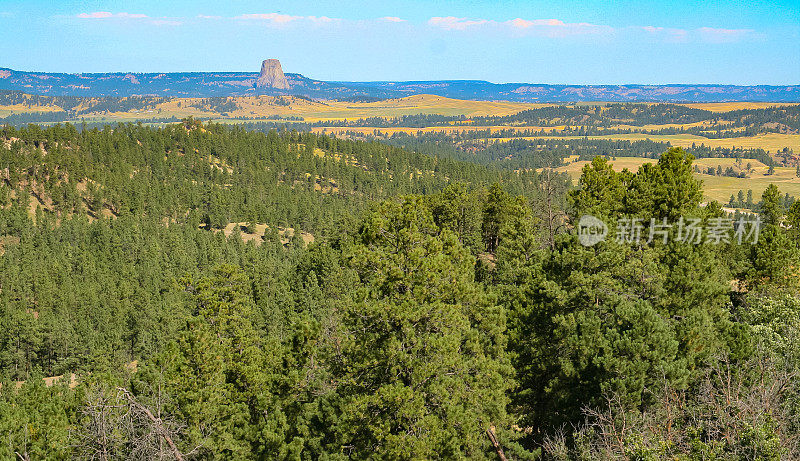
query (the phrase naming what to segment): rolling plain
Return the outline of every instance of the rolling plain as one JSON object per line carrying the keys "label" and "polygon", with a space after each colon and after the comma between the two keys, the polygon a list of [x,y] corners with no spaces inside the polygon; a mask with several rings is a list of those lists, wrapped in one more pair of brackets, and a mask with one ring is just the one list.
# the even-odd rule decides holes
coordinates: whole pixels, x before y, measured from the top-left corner
{"label": "rolling plain", "polygon": [[[146,125],[161,126],[187,117],[220,123],[233,124],[268,122],[272,128],[294,128],[297,123],[318,134],[328,134],[351,139],[364,138],[388,139],[400,135],[412,137],[444,135],[457,148],[463,148],[465,143],[492,143],[518,141],[557,140],[568,143],[572,140],[619,141],[651,141],[689,149],[696,146],[747,151],[762,150],[778,161],[778,153],[800,153],[800,133],[795,129],[744,131],[744,127],[732,127],[724,122],[704,120],[685,123],[667,119],[657,123],[619,122],[581,125],[563,117],[539,118],[537,124],[513,119],[529,111],[545,110],[595,108],[601,115],[613,102],[584,102],[565,105],[491,101],[462,100],[433,95],[416,95],[402,98],[353,100],[322,100],[299,96],[252,96],[209,98],[118,98],[109,103],[108,98],[45,97],[15,94],[13,98],[0,98],[0,117],[30,117],[63,114],[63,120],[74,124],[98,124],[139,121]],[[800,178],[796,177],[795,165],[784,158],[771,175],[767,175],[768,166],[754,158],[744,158],[742,163],[754,165],[745,177],[714,176],[703,173],[695,173],[705,183],[706,198],[725,202],[740,190],[752,189],[757,196],[771,183],[776,183],[782,191],[800,197]],[[759,102],[664,104],[721,115],[744,111],[758,112],[778,107],[796,109],[798,104]],[[614,167],[635,169],[649,159],[623,154],[614,158]],[[731,158],[702,158],[695,162],[703,168],[721,166],[724,170],[735,160]],[[569,173],[574,180],[580,176],[580,170],[586,159],[570,163],[568,157],[557,170]],[[653,103],[627,103],[634,107],[648,108]],[[594,130],[589,134],[574,131],[587,126]],[[726,131],[727,136],[713,136],[714,129]],[[404,123],[403,117],[417,118],[416,123]]]}

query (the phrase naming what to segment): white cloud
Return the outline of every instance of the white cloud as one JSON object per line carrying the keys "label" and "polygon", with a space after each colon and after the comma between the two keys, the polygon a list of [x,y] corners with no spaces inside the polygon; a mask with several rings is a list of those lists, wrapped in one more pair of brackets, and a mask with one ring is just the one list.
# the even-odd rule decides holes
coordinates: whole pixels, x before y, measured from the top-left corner
{"label": "white cloud", "polygon": [[[432,17],[426,22],[428,26],[450,31],[480,30],[520,37],[533,36],[552,38],[560,38],[574,36],[614,36],[623,40],[640,39],[644,38],[661,42],[672,43],[704,42],[717,44],[737,42],[756,39],[764,36],[751,29],[736,29],[705,27],[690,30],[652,25],[640,26],[635,25],[618,27],[580,22],[571,23],[560,19],[533,19],[517,18],[502,21],[490,19],[449,16]],[[231,17],[199,14],[193,19],[202,20],[263,22],[276,26],[302,22],[316,26],[333,25],[344,23],[360,24],[397,23],[409,23],[405,19],[395,16],[387,16],[374,19],[358,20],[348,20],[323,16],[302,16],[272,12],[243,14]],[[149,24],[155,26],[181,26],[192,18],[150,17],[146,14],[122,12],[95,11],[82,13],[74,16],[81,19],[106,20],[139,20],[143,24]],[[0,12],[0,17],[11,17],[12,13]]]}
{"label": "white cloud", "polygon": [[427,25],[450,31],[487,30],[501,33],[505,31],[517,36],[524,36],[528,35],[552,38],[558,38],[583,35],[608,35],[626,36],[631,39],[631,33],[645,33],[654,40],[670,43],[704,42],[709,43],[731,43],[755,39],[760,36],[754,29],[733,29],[706,27],[690,30],[650,25],[644,26],[632,26],[616,28],[612,26],[582,22],[569,23],[559,19],[531,19],[517,18],[505,21],[477,18],[467,18],[451,16],[445,17],[432,17],[428,20]]}
{"label": "white cloud", "polygon": [[318,17],[314,16],[308,16],[304,18],[314,23],[321,24],[338,22],[341,20],[337,18],[332,18],[325,16]]}
{"label": "white cloud", "polygon": [[633,27],[632,29],[644,31],[651,37],[664,42],[673,43],[703,42],[710,43],[733,43],[756,38],[759,36],[754,29],[734,29],[703,27],[691,30],[675,28],[652,26]]}
{"label": "white cloud", "polygon": [[277,25],[293,23],[299,21],[306,21],[317,25],[324,24],[338,23],[343,20],[337,18],[333,18],[325,16],[297,16],[278,13],[272,12],[274,13],[265,13],[245,14],[233,17],[234,20],[259,21],[266,22]]}
{"label": "white cloud", "polygon": [[78,14],[77,17],[83,19],[109,19],[113,18],[124,19],[143,19],[149,17],[144,14],[135,14],[123,12],[119,13],[113,13],[105,11],[96,11],[98,12],[84,13]]}
{"label": "white cloud", "polygon": [[138,19],[147,18],[148,16],[144,14],[138,14],[122,13],[118,13],[115,17],[127,19]]}
{"label": "white cloud", "polygon": [[141,21],[142,24],[148,24],[156,26],[179,26],[183,24],[183,21],[178,18],[170,18],[162,17],[152,18],[145,14],[121,12],[115,13],[104,11],[95,11],[97,12],[83,13],[79,14],[75,17],[82,19],[105,20],[111,20],[115,19],[120,20],[134,20]]}
{"label": "white cloud", "polygon": [[668,29],[667,32],[667,41],[678,42],[688,42],[690,39],[688,30],[679,29]]}
{"label": "white cloud", "polygon": [[528,20],[517,18],[513,20],[507,22],[514,27],[521,28],[527,28],[537,26],[564,26],[566,25],[563,21],[555,19],[548,19]]}
{"label": "white cloud", "polygon": [[[334,18],[326,16],[303,16],[291,15],[274,12],[270,13],[255,13],[243,14],[231,17],[225,17],[217,15],[212,15],[198,14],[195,18],[203,20],[220,20],[259,21],[269,22],[275,24],[286,24],[299,21],[305,21],[320,25],[338,23],[346,21],[340,18]],[[386,22],[405,22],[407,21],[398,17],[389,16],[371,20],[355,21],[358,22],[385,21]]]}
{"label": "white cloud", "polygon": [[719,28],[704,27],[697,29],[697,31],[702,41],[712,43],[729,43],[738,42],[746,39],[751,38],[755,35],[755,31],[751,29],[731,29]]}
{"label": "white cloud", "polygon": [[428,24],[437,27],[447,30],[465,30],[474,27],[489,24],[490,21],[483,19],[471,19],[450,16],[446,17],[433,17],[429,19]]}
{"label": "white cloud", "polygon": [[91,13],[82,13],[77,15],[78,18],[87,19],[93,19],[110,18],[114,16],[111,12],[93,12]]}
{"label": "white cloud", "polygon": [[234,17],[233,19],[244,20],[256,20],[267,21],[275,23],[288,23],[292,21],[298,20],[303,18],[300,16],[294,16],[276,13],[259,13],[257,14],[245,14]]}
{"label": "white cloud", "polygon": [[644,26],[635,28],[633,29],[639,29],[645,32],[650,36],[658,40],[670,43],[684,43],[690,41],[690,32],[684,29],[655,26]]}
{"label": "white cloud", "polygon": [[509,21],[506,21],[502,24],[518,32],[550,37],[562,37],[574,35],[595,34],[609,33],[615,30],[609,26],[586,23],[567,23],[558,19],[536,19],[530,20],[517,18]]}
{"label": "white cloud", "polygon": [[450,17],[433,17],[428,21],[429,25],[447,30],[453,30],[462,31],[478,27],[493,28],[497,31],[510,31],[516,34],[527,34],[551,37],[562,37],[572,35],[592,34],[613,32],[614,28],[607,26],[585,23],[567,23],[558,19],[529,19],[517,18],[506,21],[500,21],[484,19],[473,19],[448,16]]}

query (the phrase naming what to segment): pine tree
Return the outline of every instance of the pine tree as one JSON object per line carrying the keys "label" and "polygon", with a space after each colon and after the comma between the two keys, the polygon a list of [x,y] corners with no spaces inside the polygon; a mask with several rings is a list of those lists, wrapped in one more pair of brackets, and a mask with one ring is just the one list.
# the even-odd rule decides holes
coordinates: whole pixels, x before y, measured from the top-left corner
{"label": "pine tree", "polygon": [[344,321],[349,334],[343,347],[341,394],[344,398],[341,430],[357,457],[374,456],[383,458],[458,457],[483,458],[492,448],[486,432],[493,427],[508,427],[505,392],[508,388],[509,363],[505,353],[504,314],[473,280],[473,259],[450,230],[440,231],[420,199],[407,198],[401,204],[385,203],[364,222],[359,233],[359,243],[352,248],[351,264],[365,284],[355,299],[360,300],[347,308]]}
{"label": "pine tree", "polygon": [[626,194],[625,200],[628,212],[639,218],[654,217],[659,220],[665,218],[670,222],[676,222],[679,218],[696,209],[702,197],[701,185],[700,181],[694,178],[691,171],[691,164],[694,157],[680,148],[672,148],[662,155],[655,166],[644,165],[635,176]]}
{"label": "pine tree", "polygon": [[764,223],[772,225],[779,225],[784,213],[784,209],[780,192],[775,184],[770,184],[765,190],[762,195],[762,199],[760,207]]}
{"label": "pine tree", "polygon": [[155,379],[157,369],[164,368],[168,379],[165,390],[174,402],[174,408],[167,408],[189,425],[181,448],[185,453],[197,449],[202,453],[244,459],[255,457],[264,450],[284,450],[286,421],[278,400],[273,393],[285,376],[280,367],[283,353],[281,346],[273,339],[260,337],[254,325],[256,317],[249,292],[249,281],[238,266],[222,265],[215,269],[213,276],[195,281],[186,278],[182,283],[192,296],[194,311],[180,335],[180,339],[157,358],[150,370],[143,373],[143,381]]}
{"label": "pine tree", "polygon": [[601,218],[607,217],[620,209],[622,198],[625,194],[627,173],[616,173],[606,158],[597,156],[593,159],[591,163],[584,166],[582,172],[579,189],[570,193],[570,200],[575,211],[574,219],[586,214]]}
{"label": "pine tree", "polygon": [[[710,245],[691,245],[670,240],[667,246],[660,243],[645,245],[646,235],[638,245],[618,244],[612,235],[590,249],[579,245],[574,237],[561,239],[554,251],[540,256],[512,256],[519,262],[498,261],[498,268],[503,271],[501,289],[510,314],[510,347],[522,390],[514,394],[516,404],[523,408],[527,424],[539,428],[579,421],[584,405],[603,405],[604,397],[611,393],[633,406],[646,405],[649,399],[647,389],[666,379],[676,387],[685,387],[696,375],[695,370],[719,353],[734,350],[740,353],[740,332],[731,325],[725,306],[729,289],[724,266]],[[663,155],[657,165],[643,168],[630,179],[631,186],[625,194],[625,212],[634,216],[675,217],[699,215],[700,185],[691,175],[691,157],[676,148]],[[592,194],[574,194],[576,210],[594,206]],[[720,216],[721,208],[712,204],[706,212]],[[693,347],[697,337],[703,337],[703,349]],[[611,223],[623,215],[619,212],[607,217]],[[581,196],[588,200],[588,206],[580,203]],[[592,169],[584,169],[587,175],[595,174]]]}
{"label": "pine tree", "polygon": [[793,293],[797,288],[798,282],[795,270],[798,264],[798,251],[796,246],[792,244],[785,231],[779,226],[772,224],[765,224],[760,231],[757,243],[750,246],[748,255],[750,267],[744,275],[748,287],[752,290],[767,292],[777,290],[790,289]]}

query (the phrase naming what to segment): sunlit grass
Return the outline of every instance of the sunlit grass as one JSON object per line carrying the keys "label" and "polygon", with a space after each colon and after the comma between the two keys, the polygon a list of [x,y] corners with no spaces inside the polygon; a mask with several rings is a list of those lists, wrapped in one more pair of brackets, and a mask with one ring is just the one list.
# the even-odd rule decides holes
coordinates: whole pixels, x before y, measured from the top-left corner
{"label": "sunlit grass", "polygon": [[[704,195],[706,199],[727,203],[732,195],[736,195],[739,190],[747,191],[752,188],[755,199],[759,198],[769,184],[776,184],[781,192],[800,198],[800,178],[796,178],[796,168],[776,167],[773,175],[767,175],[768,167],[755,159],[742,159],[741,166],[745,167],[749,162],[754,170],[748,178],[738,178],[722,176],[714,176],[702,173],[695,173],[695,177],[703,181]],[[635,157],[618,157],[610,162],[617,172],[627,168],[632,171],[637,171],[643,163],[653,163],[657,160]],[[703,159],[696,159],[694,163],[704,168],[721,166],[723,170],[732,166],[736,166],[736,160],[728,158],[707,158]],[[589,161],[575,161],[556,170],[568,173],[577,185],[582,169]]]}

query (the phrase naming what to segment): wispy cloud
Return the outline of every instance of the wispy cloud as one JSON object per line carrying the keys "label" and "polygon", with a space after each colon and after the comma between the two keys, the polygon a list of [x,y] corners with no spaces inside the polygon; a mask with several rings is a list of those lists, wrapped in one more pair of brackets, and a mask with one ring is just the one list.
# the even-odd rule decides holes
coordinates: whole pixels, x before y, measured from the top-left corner
{"label": "wispy cloud", "polygon": [[674,43],[702,42],[709,43],[734,43],[757,38],[759,35],[754,29],[734,29],[703,27],[689,30],[685,29],[653,26],[645,26],[633,28],[644,31],[651,37],[663,42]]}
{"label": "wispy cloud", "polygon": [[755,39],[761,36],[754,29],[735,29],[704,27],[693,29],[685,29],[650,25],[614,27],[607,25],[578,22],[571,23],[558,19],[531,19],[517,18],[503,21],[490,19],[445,16],[443,17],[432,17],[426,22],[429,26],[448,31],[493,31],[497,33],[509,33],[515,36],[535,36],[557,38],[584,35],[599,35],[625,37],[631,40],[631,34],[644,32],[652,40],[670,43],[704,42],[709,43],[732,43]]}
{"label": "wispy cloud", "polygon": [[561,37],[570,35],[591,34],[610,32],[615,29],[607,26],[585,23],[570,23],[557,19],[529,19],[517,18],[506,21],[501,21],[477,18],[462,18],[450,16],[446,17],[432,17],[427,22],[431,26],[453,31],[464,31],[470,29],[493,29],[499,31],[508,31],[518,34],[527,34],[554,37]]}
{"label": "wispy cloud", "polygon": [[[134,20],[155,26],[180,26],[191,21],[237,21],[269,24],[276,27],[291,24],[302,24],[318,26],[349,24],[360,25],[395,23],[406,23],[411,27],[425,26],[454,32],[480,31],[517,37],[531,36],[535,37],[558,38],[577,36],[615,36],[622,40],[643,39],[668,43],[683,43],[698,42],[716,44],[735,43],[764,37],[753,29],[742,29],[707,27],[692,29],[684,29],[651,25],[641,26],[635,25],[614,27],[607,25],[582,22],[569,22],[555,18],[535,19],[517,18],[506,20],[449,16],[438,16],[432,17],[422,24],[407,21],[397,16],[386,16],[378,18],[358,20],[336,18],[325,16],[307,16],[286,14],[278,12],[240,14],[235,16],[227,16],[199,14],[192,18],[168,17],[153,17],[140,13],[99,11],[76,14],[76,18],[87,20]],[[0,17],[9,17],[12,13],[0,12]]]}
{"label": "wispy cloud", "polygon": [[526,28],[540,26],[563,26],[567,25],[562,21],[557,19],[545,19],[527,20],[520,18],[515,19],[507,22],[514,27],[522,28]]}
{"label": "wispy cloud", "polygon": [[96,12],[81,13],[75,16],[80,19],[99,20],[132,20],[141,21],[147,24],[158,26],[179,26],[183,24],[183,21],[178,19],[161,17],[152,18],[145,14],[137,13],[132,13],[122,12],[114,13],[106,11],[94,11]]}
{"label": "wispy cloud", "polygon": [[250,20],[267,21],[275,23],[288,23],[297,20],[302,19],[302,16],[294,16],[277,13],[258,13],[254,14],[245,14],[234,17],[233,19],[242,20]]}
{"label": "wispy cloud", "polygon": [[315,24],[327,24],[339,22],[342,19],[323,16],[300,16],[290,15],[273,12],[271,13],[262,13],[244,14],[236,16],[230,19],[246,21],[256,21],[265,22],[278,25],[291,23],[299,21],[306,21]]}
{"label": "wispy cloud", "polygon": [[0,17],[9,17],[13,16],[13,13],[9,12],[0,12]]}
{"label": "wispy cloud", "polygon": [[[303,21],[309,22],[315,24],[333,24],[349,21],[341,18],[334,18],[326,16],[316,16],[312,15],[306,16],[292,15],[274,12],[268,13],[254,13],[242,14],[230,17],[215,15],[198,14],[195,18],[203,20],[230,20],[254,22],[265,22],[275,24],[286,24]],[[350,20],[350,22],[356,23],[379,22],[394,22],[398,23],[407,21],[401,18],[393,16],[380,17],[382,18],[366,20]]]}
{"label": "wispy cloud", "polygon": [[684,43],[690,41],[690,34],[688,30],[677,28],[672,28],[657,26],[644,26],[633,28],[641,30],[647,33],[647,35],[657,40],[670,43]]}
{"label": "wispy cloud", "polygon": [[125,12],[115,13],[104,11],[95,11],[97,12],[84,13],[78,14],[77,17],[83,19],[110,19],[114,18],[121,19],[143,19],[149,17],[144,14],[139,14],[129,13]]}
{"label": "wispy cloud", "polygon": [[437,27],[447,30],[464,30],[478,26],[489,24],[491,21],[483,19],[475,19],[461,18],[450,16],[446,17],[433,17],[429,19],[428,24]]}
{"label": "wispy cloud", "polygon": [[729,29],[721,28],[703,27],[696,30],[703,41],[710,43],[732,43],[755,37],[755,31],[751,29]]}
{"label": "wispy cloud", "polygon": [[530,20],[519,18],[503,22],[502,25],[516,30],[549,37],[563,37],[571,35],[597,34],[614,32],[614,28],[607,26],[581,22],[582,23],[568,23],[558,19],[536,19]]}
{"label": "wispy cloud", "polygon": [[336,23],[341,21],[341,19],[337,18],[332,18],[325,16],[315,17],[317,16],[308,16],[304,18],[316,24]]}

